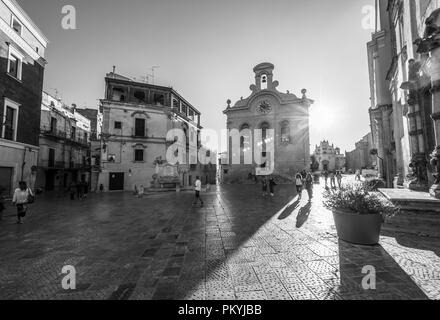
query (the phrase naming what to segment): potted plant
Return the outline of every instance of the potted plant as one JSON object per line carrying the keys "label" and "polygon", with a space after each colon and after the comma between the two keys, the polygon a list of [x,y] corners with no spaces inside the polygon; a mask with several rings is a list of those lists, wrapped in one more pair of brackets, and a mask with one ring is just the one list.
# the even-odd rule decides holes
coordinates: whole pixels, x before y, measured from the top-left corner
{"label": "potted plant", "polygon": [[372,192],[366,184],[355,184],[353,185],[345,185],[340,189],[335,190],[331,189],[324,191],[324,206],[333,212],[334,219],[338,235],[340,239],[354,244],[367,245],[375,245],[379,243],[381,228],[386,219],[396,214],[400,210],[384,197],[376,192]]}

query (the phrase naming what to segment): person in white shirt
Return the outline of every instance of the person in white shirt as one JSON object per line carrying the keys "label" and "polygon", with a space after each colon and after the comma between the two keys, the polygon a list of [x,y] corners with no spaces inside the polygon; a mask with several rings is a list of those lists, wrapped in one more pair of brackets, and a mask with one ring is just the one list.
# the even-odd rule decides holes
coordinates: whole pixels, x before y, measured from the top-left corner
{"label": "person in white shirt", "polygon": [[19,188],[16,189],[14,193],[13,199],[13,203],[17,208],[17,215],[18,219],[17,223],[21,224],[23,223],[22,219],[26,216],[27,210],[27,205],[29,201],[29,197],[33,195],[32,191],[28,188],[26,182],[23,181],[19,183]]}
{"label": "person in white shirt", "polygon": [[201,207],[205,206],[204,205],[204,203],[200,196],[200,193],[202,189],[202,183],[199,177],[199,176],[196,177],[195,188],[195,199],[194,204],[195,206],[198,202],[199,200],[201,203]]}

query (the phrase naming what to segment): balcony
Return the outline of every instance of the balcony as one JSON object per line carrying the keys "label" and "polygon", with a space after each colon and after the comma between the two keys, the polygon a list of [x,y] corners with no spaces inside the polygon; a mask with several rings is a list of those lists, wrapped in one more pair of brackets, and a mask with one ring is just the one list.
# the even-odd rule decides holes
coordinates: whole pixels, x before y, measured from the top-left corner
{"label": "balcony", "polygon": [[64,131],[48,127],[44,126],[40,129],[40,131],[41,133],[46,136],[62,139],[66,139],[67,137],[67,133]]}
{"label": "balcony", "polygon": [[46,169],[65,169],[66,163],[63,161],[58,161],[46,160],[42,160],[44,161],[39,161],[39,166]]}

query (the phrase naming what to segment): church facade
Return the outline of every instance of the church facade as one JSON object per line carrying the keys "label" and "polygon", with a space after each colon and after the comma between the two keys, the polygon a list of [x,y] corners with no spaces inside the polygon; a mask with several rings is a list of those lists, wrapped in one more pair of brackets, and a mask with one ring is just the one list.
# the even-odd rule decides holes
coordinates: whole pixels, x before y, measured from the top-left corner
{"label": "church facade", "polygon": [[321,141],[320,145],[315,148],[314,156],[319,164],[319,171],[334,171],[345,170],[346,163],[346,159],[343,153],[342,155],[339,147],[335,147],[334,144],[330,144],[329,141]]}
{"label": "church facade", "polygon": [[[255,82],[250,88],[252,92],[248,98],[242,98],[232,106],[228,99],[228,105],[224,113],[227,117],[227,127],[229,134],[233,131],[240,132],[239,149],[233,137],[229,137],[227,158],[228,162],[223,171],[225,181],[238,182],[245,180],[251,175],[267,175],[292,176],[298,171],[310,169],[309,107],[313,104],[313,100],[308,99],[306,95],[307,91],[303,89],[301,98],[289,92],[283,93],[277,90],[279,83],[274,80],[273,72],[275,67],[270,63],[261,63],[254,68]],[[233,160],[239,158],[239,163]]]}

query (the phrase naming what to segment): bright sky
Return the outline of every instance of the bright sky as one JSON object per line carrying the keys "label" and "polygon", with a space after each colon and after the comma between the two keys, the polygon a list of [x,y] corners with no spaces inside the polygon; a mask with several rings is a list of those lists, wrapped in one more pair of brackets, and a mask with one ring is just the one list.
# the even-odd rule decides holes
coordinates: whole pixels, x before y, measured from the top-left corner
{"label": "bright sky", "polygon": [[[311,149],[323,139],[329,140],[348,152],[369,130],[369,90],[366,45],[373,30],[365,30],[362,25],[364,6],[372,5],[374,0],[85,0],[56,1],[52,0],[17,0],[24,9],[50,40],[47,55],[48,64],[45,75],[45,90],[53,94],[56,88],[61,98],[68,103],[75,103],[80,106],[96,107],[104,94],[104,76],[116,65],[118,73],[139,79],[149,73],[152,66],[161,66],[156,71],[156,84],[171,86],[202,112],[202,125],[219,131],[226,126],[226,118],[222,113],[228,99],[235,101],[250,94],[249,86],[254,82],[252,68],[263,61],[275,64],[275,79],[280,82],[279,91],[291,91],[299,96],[302,88],[308,89],[308,97],[317,101],[311,110]],[[64,30],[61,25],[62,7],[66,4],[73,5],[77,11],[77,30]]]}

